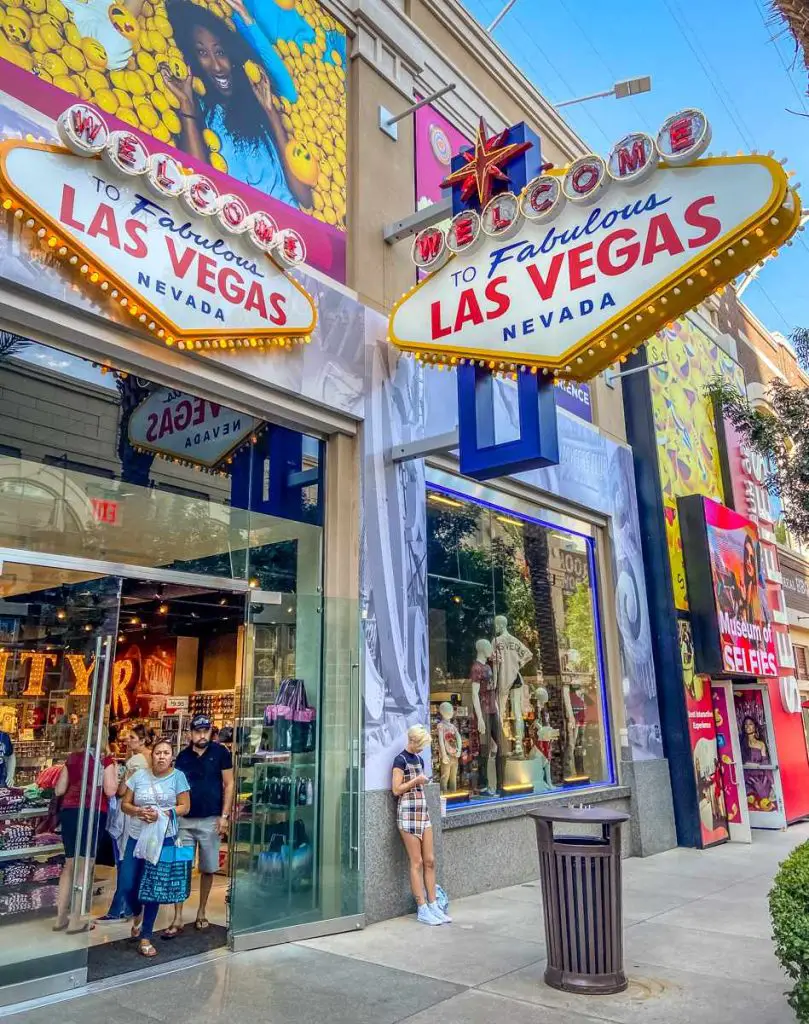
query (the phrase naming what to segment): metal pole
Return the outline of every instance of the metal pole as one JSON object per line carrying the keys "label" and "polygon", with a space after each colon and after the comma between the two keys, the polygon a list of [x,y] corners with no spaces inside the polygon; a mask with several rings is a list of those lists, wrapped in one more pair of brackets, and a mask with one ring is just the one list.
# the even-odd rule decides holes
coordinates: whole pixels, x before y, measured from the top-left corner
{"label": "metal pole", "polygon": [[656,368],[662,366],[667,365],[668,359],[662,359],[655,362],[646,364],[624,371],[612,373],[608,372],[605,373],[605,383],[612,388],[617,380]]}
{"label": "metal pole", "polygon": [[385,122],[386,127],[392,125],[403,119],[424,106],[429,104],[456,89],[456,83],[450,83],[432,94],[413,104],[397,115],[389,117]]}
{"label": "metal pole", "polygon": [[615,95],[614,86],[611,90],[605,91],[567,100],[553,105],[557,109],[571,105],[591,100],[597,98],[602,98]]}
{"label": "metal pole", "polygon": [[517,0],[508,0],[508,1],[491,23],[486,30],[488,33],[492,33],[494,30],[517,2]]}

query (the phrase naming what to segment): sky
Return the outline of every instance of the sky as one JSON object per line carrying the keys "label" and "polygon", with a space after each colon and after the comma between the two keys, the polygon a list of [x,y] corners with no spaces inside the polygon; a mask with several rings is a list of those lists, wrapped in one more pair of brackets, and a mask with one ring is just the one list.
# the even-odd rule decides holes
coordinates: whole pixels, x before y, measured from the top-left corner
{"label": "sky", "polygon": [[[713,129],[712,154],[775,150],[776,159],[787,158],[787,168],[796,172],[791,182],[806,182],[801,198],[809,206],[809,118],[788,113],[786,107],[809,115],[809,75],[790,35],[772,18],[765,0],[519,0],[493,33],[496,40],[513,61],[552,103],[609,89],[616,81],[651,74],[652,92],[629,99],[604,98],[563,108],[563,115],[595,153],[604,156],[625,132],[641,130],[654,136],[666,117],[684,107],[698,107],[706,113]],[[770,330],[788,334],[797,326],[809,326],[809,227],[768,263],[744,293],[744,301]],[[488,26],[505,4],[505,0],[463,0],[465,7],[483,24]]]}

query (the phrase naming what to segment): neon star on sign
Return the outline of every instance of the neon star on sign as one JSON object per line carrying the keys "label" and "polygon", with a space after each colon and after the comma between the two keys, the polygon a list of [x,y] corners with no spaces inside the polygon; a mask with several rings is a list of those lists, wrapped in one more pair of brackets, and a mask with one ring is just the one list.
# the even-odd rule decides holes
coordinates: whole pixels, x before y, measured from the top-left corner
{"label": "neon star on sign", "polygon": [[250,209],[238,194],[222,194],[206,175],[188,173],[169,153],[150,153],[141,138],[131,131],[111,131],[96,109],[80,102],[65,110],[56,125],[66,148],[9,139],[0,144],[0,205],[19,220],[30,246],[49,250],[81,288],[132,319],[132,325],[159,341],[183,349],[242,349],[273,344],[285,347],[306,340],[317,322],[313,299],[288,271],[306,261],[305,243],[297,231],[279,228],[269,212]]}
{"label": "neon star on sign", "polygon": [[463,150],[461,155],[466,164],[445,178],[441,184],[441,188],[449,188],[457,184],[461,186],[461,198],[465,201],[476,195],[479,205],[484,206],[492,196],[492,186],[495,181],[508,182],[510,178],[503,168],[531,147],[531,142],[506,143],[508,132],[504,131],[487,139],[482,117],[478,127],[473,150]]}
{"label": "neon star on sign", "polygon": [[587,153],[566,168],[542,172],[517,193],[498,191],[480,210],[460,208],[445,231],[431,226],[414,238],[413,263],[431,274],[396,303],[388,323],[391,342],[429,363],[475,363],[496,371],[540,371],[578,380],[588,380],[786,242],[799,226],[802,205],[781,164],[767,155],[701,158],[710,141],[710,125],[702,112],[690,108],[667,118],[655,138],[640,132],[623,137],[606,159]]}

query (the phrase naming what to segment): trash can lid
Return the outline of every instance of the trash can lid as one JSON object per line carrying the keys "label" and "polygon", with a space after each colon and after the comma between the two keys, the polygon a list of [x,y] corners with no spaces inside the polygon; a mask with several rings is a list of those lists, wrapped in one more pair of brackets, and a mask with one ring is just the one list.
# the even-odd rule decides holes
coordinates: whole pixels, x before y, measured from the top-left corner
{"label": "trash can lid", "polygon": [[556,805],[545,808],[528,811],[529,816],[547,821],[569,823],[617,824],[627,821],[631,817],[628,813],[600,806],[581,808]]}

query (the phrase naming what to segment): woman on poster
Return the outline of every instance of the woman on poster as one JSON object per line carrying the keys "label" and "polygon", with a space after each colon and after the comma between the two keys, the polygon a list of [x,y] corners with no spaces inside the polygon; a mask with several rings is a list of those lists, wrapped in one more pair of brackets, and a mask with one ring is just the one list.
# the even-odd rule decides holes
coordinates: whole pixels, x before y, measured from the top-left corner
{"label": "woman on poster", "polygon": [[[298,96],[286,68],[250,16],[242,0],[224,0],[233,11],[234,31],[220,18],[189,0],[170,0],[166,8],[175,40],[190,69],[190,74],[180,80],[164,65],[162,72],[167,85],[180,104],[178,113],[182,126],[180,148],[201,161],[210,162],[210,154],[203,133],[206,129],[219,137],[221,157],[225,160],[230,175],[263,192],[294,207],[311,207],[312,201],[311,188],[298,179],[292,171],[287,154],[289,140],[273,101],[273,91],[293,99]],[[251,80],[245,67],[248,61],[258,66],[257,81]],[[197,95],[193,87],[194,76],[204,84],[204,95]],[[260,58],[266,66],[258,68]]]}

